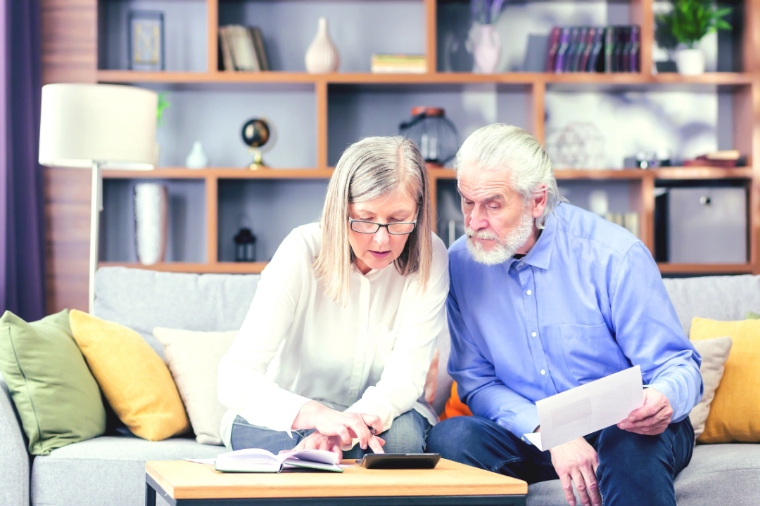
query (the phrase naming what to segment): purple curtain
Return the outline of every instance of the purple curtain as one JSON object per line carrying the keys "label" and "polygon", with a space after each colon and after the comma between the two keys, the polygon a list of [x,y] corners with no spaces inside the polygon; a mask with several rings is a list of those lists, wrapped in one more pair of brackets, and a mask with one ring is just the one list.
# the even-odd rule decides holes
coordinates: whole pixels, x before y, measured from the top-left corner
{"label": "purple curtain", "polygon": [[45,259],[43,173],[38,161],[41,82],[41,25],[40,0],[0,0],[0,310],[10,310],[28,321],[39,319],[45,314]]}

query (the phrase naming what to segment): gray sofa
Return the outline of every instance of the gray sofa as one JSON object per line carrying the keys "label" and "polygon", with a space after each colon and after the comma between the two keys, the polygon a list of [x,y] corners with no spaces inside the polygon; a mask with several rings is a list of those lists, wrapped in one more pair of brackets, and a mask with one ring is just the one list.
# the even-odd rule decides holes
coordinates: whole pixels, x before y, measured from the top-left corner
{"label": "gray sofa", "polygon": [[[192,438],[174,438],[160,442],[149,442],[134,437],[106,436],[68,446],[31,461],[26,451],[26,443],[5,383],[0,379],[0,506],[102,505],[122,505],[137,506],[144,503],[144,462],[152,460],[212,457],[223,451],[222,447],[197,444]],[[96,276],[96,315],[128,326],[138,331],[163,356],[161,348],[151,334],[153,327],[160,326],[198,330],[235,330],[241,325],[258,281],[257,275],[203,275],[159,273],[121,268],[102,268]],[[696,447],[691,465],[676,479],[677,502],[684,505],[753,504],[760,502],[760,445],[727,444]],[[727,276],[666,280],[666,285],[685,330],[694,316],[728,320],[742,319],[746,310],[760,311],[760,276]],[[531,485],[528,499],[528,505],[565,505],[559,481]],[[442,363],[439,373],[436,406],[440,410],[447,397],[451,381],[443,366],[448,355],[448,333],[443,333],[438,340]]]}

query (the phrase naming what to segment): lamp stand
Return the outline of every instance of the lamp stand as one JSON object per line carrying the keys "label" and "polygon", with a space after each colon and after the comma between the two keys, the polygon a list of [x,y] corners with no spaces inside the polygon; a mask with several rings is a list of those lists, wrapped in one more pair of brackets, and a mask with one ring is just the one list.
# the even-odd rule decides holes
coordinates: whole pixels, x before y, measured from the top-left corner
{"label": "lamp stand", "polygon": [[92,167],[91,202],[90,252],[89,265],[88,309],[91,315],[94,311],[95,287],[95,275],[97,268],[99,252],[99,215],[103,208],[102,187],[102,182],[101,171],[99,162],[93,162]]}

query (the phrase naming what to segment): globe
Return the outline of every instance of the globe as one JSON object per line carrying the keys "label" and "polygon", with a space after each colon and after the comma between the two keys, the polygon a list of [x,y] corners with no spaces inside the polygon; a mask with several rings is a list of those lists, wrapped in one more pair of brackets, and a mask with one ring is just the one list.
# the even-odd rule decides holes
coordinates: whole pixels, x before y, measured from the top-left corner
{"label": "globe", "polygon": [[264,119],[255,118],[248,121],[243,125],[241,134],[244,143],[252,148],[259,148],[266,144],[270,138],[270,128],[268,124]]}

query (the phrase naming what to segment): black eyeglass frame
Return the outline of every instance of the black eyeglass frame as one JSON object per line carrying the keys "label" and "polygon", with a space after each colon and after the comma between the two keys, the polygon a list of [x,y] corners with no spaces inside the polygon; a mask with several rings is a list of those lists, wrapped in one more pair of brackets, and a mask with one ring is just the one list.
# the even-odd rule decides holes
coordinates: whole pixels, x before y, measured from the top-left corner
{"label": "black eyeglass frame", "polygon": [[[364,220],[358,220],[350,217],[348,218],[350,229],[357,233],[369,235],[377,233],[381,227],[385,227],[389,235],[399,236],[412,234],[416,230],[417,220],[409,222],[399,222],[382,224],[380,223]],[[370,232],[365,232],[354,229],[353,224],[355,223],[362,223],[376,225],[375,231]],[[395,233],[391,231],[390,227],[395,225],[413,225],[412,230],[402,233]]]}

